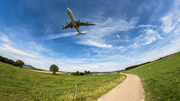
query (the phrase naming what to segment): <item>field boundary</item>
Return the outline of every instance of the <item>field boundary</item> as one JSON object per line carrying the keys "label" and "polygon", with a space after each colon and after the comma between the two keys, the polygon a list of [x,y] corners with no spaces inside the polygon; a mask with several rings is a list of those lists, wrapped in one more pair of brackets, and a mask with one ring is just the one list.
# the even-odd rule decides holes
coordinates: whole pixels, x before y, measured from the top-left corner
{"label": "field boundary", "polygon": [[[46,71],[34,70],[28,70],[30,71],[43,73],[53,74],[54,73],[50,71]],[[63,72],[56,72],[56,74],[66,74]]]}

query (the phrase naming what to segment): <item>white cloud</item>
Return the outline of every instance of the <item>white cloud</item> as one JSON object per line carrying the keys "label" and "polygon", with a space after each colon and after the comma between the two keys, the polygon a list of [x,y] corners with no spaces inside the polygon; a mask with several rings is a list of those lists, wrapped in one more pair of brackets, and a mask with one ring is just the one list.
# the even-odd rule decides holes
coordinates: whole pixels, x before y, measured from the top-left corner
{"label": "white cloud", "polygon": [[78,33],[76,32],[68,32],[68,33],[54,34],[50,34],[46,36],[43,37],[42,40],[50,40],[59,38],[63,37],[67,37],[76,35]]}
{"label": "white cloud", "polygon": [[30,41],[32,42],[27,42],[24,44],[28,45],[27,49],[30,50],[35,50],[39,52],[44,51],[44,52],[48,52],[49,50],[43,47],[42,44],[38,44],[34,42]]}
{"label": "white cloud", "polygon": [[135,39],[136,40],[138,41],[139,45],[145,45],[150,44],[155,41],[157,40],[155,39],[165,39],[163,38],[162,38],[160,34],[157,32],[151,29],[146,29],[142,32],[145,32],[145,34],[141,34],[140,36]]}
{"label": "white cloud", "polygon": [[[57,64],[59,67],[63,65],[69,64],[70,67],[75,69],[76,68],[72,66],[75,64],[79,64],[84,63],[84,60],[82,59],[66,58],[60,57],[62,58],[54,58],[53,56],[53,58],[45,56],[45,57],[39,54],[33,55],[35,54],[28,53],[24,51],[13,47],[5,44],[1,44],[0,47],[0,53],[4,54],[3,57],[5,54],[5,57],[10,58],[16,60],[16,59],[20,59],[24,61],[26,63],[24,64],[29,64],[37,68],[48,70],[49,70],[49,66],[52,64]],[[61,70],[67,71],[69,69],[66,69],[67,67],[64,69]],[[79,69],[78,67],[76,70]]]}
{"label": "white cloud", "polygon": [[120,36],[118,35],[117,36],[120,40]]}
{"label": "white cloud", "polygon": [[180,2],[177,0],[175,0],[173,5],[170,7],[172,7],[166,15],[160,19],[162,21],[162,25],[161,28],[165,34],[168,34],[175,29],[178,23],[179,23],[180,9],[179,10]]}
{"label": "white cloud", "polygon": [[88,41],[83,41],[85,42],[81,41],[82,42],[78,44],[81,44],[90,46],[94,46],[104,48],[111,48],[112,46],[113,45],[109,45],[104,43],[100,43],[93,41],[89,39]]}
{"label": "white cloud", "polygon": [[24,56],[33,57],[34,58],[38,56],[33,55],[18,49],[13,47],[6,44],[2,44],[0,47],[0,49],[5,50],[3,51],[7,51],[11,53],[19,54]]}
{"label": "white cloud", "polygon": [[1,32],[0,33],[1,37],[0,35],[0,40],[2,40],[2,41],[7,43],[10,42],[8,37],[4,34]]}
{"label": "white cloud", "polygon": [[161,20],[163,24],[162,27],[163,32],[167,34],[171,32],[173,30],[174,30],[175,27],[177,23],[173,21],[173,19],[174,15],[171,13],[167,14],[169,15],[164,16]]}
{"label": "white cloud", "polygon": [[147,27],[156,27],[158,26],[150,25],[142,25],[144,24],[140,25],[136,28],[139,28],[144,27],[142,28]]}
{"label": "white cloud", "polygon": [[77,39],[78,39],[76,43],[85,45],[90,46],[94,46],[99,47],[106,48],[110,47],[109,48],[113,47],[111,43],[104,43],[106,42],[110,42],[107,40],[111,40],[113,39],[105,38],[106,37],[111,36],[116,33],[122,31],[127,31],[132,29],[135,28],[135,24],[137,23],[138,19],[139,18],[132,18],[129,22],[121,19],[117,19],[109,18],[105,21],[99,22],[96,23],[95,21],[96,26],[95,26],[91,29],[90,30],[86,30],[86,34],[85,36],[77,37]]}
{"label": "white cloud", "polygon": [[122,49],[124,47],[122,46],[118,47],[116,48],[118,49]]}
{"label": "white cloud", "polygon": [[180,22],[180,19],[178,19],[177,22]]}

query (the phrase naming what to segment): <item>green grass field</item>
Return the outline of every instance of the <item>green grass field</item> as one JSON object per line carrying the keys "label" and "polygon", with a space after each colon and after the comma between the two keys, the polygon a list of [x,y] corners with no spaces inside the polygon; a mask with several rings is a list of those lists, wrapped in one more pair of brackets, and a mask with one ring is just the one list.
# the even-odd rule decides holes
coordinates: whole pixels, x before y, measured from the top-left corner
{"label": "green grass field", "polygon": [[[156,61],[145,65],[143,65],[133,69],[125,71],[122,73],[134,74],[140,77],[141,80],[146,94],[146,98],[144,98],[148,101],[179,101],[180,99],[180,52],[173,54],[161,60]],[[151,66],[151,72],[149,68],[149,67]]]}
{"label": "green grass field", "polygon": [[[30,69],[11,66],[11,65],[0,62],[0,101],[4,101],[13,100],[20,101],[41,100],[45,100],[56,101],[54,100],[61,101],[76,101],[85,100],[96,100],[103,95],[112,89],[125,79],[125,76],[121,75],[118,73],[109,73],[101,75],[81,76],[70,76],[66,74],[62,74],[54,75],[45,73],[41,73],[30,71],[29,72]],[[75,84],[77,84],[77,97],[75,97]]]}

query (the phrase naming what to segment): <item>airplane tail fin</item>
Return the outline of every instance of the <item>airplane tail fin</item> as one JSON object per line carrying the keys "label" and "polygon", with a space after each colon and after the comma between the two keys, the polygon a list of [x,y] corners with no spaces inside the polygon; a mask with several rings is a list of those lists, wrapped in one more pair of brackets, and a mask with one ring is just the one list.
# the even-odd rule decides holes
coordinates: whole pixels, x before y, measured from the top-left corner
{"label": "airplane tail fin", "polygon": [[86,33],[77,33],[79,34],[75,34],[78,35],[86,35]]}

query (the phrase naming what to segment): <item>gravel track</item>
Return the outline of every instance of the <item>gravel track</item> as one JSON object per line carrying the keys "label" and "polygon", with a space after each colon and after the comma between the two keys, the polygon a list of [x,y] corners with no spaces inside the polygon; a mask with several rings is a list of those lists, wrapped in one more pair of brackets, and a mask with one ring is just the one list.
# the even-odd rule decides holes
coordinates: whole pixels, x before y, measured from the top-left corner
{"label": "gravel track", "polygon": [[144,90],[141,82],[138,76],[129,74],[125,74],[127,77],[124,81],[112,90],[97,100],[98,101],[144,101]]}

